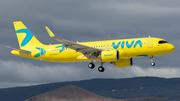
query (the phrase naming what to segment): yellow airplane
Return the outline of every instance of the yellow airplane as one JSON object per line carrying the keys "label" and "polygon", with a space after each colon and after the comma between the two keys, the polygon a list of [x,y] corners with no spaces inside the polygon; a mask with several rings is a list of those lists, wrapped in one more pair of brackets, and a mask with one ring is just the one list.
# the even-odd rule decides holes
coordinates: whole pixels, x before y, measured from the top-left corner
{"label": "yellow airplane", "polygon": [[72,62],[85,61],[89,61],[88,67],[92,69],[96,66],[93,62],[100,61],[102,65],[98,67],[99,72],[103,72],[105,70],[103,66],[104,63],[108,62],[116,66],[117,67],[128,67],[132,65],[133,63],[133,58],[138,57],[140,57],[149,56],[151,60],[151,65],[154,66],[155,64],[153,61],[153,56],[162,55],[169,53],[175,50],[175,47],[171,44],[166,41],[166,40],[159,38],[151,37],[139,38],[127,39],[107,40],[103,41],[81,42],[74,42],[59,38],[54,35],[50,29],[46,26],[45,27],[50,37],[62,43],[63,44],[58,44],[48,45],[42,44],[27,28],[21,21],[15,21],[17,22],[13,22],[17,37],[19,44],[20,49],[8,46],[6,47],[12,49],[11,54],[16,55],[23,57],[41,60],[47,61],[60,62]]}

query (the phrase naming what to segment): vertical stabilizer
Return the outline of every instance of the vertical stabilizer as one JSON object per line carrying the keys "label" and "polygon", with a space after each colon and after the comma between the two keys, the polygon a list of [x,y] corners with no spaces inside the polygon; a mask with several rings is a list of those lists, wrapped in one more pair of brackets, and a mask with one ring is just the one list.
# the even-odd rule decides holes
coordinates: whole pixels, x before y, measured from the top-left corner
{"label": "vertical stabilizer", "polygon": [[20,21],[16,21],[12,23],[14,24],[14,26],[18,41],[20,49],[31,49],[29,48],[35,46],[39,46],[44,45],[28,30],[30,29],[26,29],[28,28]]}

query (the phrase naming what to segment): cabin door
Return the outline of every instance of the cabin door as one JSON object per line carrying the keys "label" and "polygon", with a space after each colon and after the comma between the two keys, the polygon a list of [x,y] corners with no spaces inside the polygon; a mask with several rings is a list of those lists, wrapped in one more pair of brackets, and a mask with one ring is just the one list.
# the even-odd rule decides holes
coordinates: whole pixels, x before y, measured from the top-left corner
{"label": "cabin door", "polygon": [[149,38],[147,44],[148,44],[148,48],[153,48],[153,39]]}

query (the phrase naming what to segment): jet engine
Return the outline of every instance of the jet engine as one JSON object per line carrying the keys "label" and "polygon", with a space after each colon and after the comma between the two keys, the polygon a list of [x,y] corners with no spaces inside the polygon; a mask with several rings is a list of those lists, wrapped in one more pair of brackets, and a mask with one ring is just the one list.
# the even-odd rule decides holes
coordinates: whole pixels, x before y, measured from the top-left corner
{"label": "jet engine", "polygon": [[100,55],[98,57],[101,61],[102,62],[107,62],[114,61],[118,61],[119,59],[119,51],[117,50],[105,50],[107,51],[102,51]]}

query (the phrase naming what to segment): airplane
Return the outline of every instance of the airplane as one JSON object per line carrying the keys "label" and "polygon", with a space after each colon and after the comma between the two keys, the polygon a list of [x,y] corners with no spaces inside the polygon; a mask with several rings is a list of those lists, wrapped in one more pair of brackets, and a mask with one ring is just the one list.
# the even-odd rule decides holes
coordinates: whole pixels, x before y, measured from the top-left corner
{"label": "airplane", "polygon": [[99,73],[100,72],[104,72],[105,68],[104,70],[103,64],[107,62],[111,63],[117,67],[129,67],[133,65],[133,58],[143,57],[147,56],[150,57],[152,67],[153,66],[155,66],[155,61],[154,63],[153,58],[154,56],[163,55],[172,52],[176,49],[175,48],[174,46],[163,39],[154,37],[150,37],[126,39],[106,40],[102,41],[80,42],[74,42],[59,38],[54,35],[50,29],[46,26],[45,27],[50,37],[62,43],[63,44],[52,44],[46,45],[41,43],[29,30],[23,23],[22,21],[16,21],[14,22],[13,22],[15,30],[19,45],[19,48],[9,47],[11,46],[6,46],[7,48],[12,49],[11,54],[27,58],[29,58],[46,61],[59,62],[76,62],[89,61],[88,67],[92,69],[95,67],[95,64],[93,63],[98,61],[102,63],[101,64],[98,68]]}

